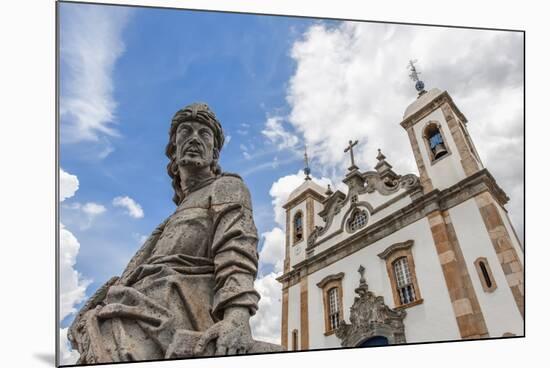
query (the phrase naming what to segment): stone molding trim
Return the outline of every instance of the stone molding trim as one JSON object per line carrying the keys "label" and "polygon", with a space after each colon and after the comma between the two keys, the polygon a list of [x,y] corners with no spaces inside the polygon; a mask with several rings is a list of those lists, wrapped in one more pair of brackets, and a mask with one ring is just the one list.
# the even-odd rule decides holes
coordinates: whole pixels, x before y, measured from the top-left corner
{"label": "stone molding trim", "polygon": [[388,247],[382,252],[378,254],[378,257],[384,260],[385,260],[391,255],[395,252],[399,250],[403,250],[407,251],[408,250],[413,246],[414,242],[413,240],[406,240],[408,241],[393,244]]}
{"label": "stone molding trim", "polygon": [[291,334],[292,338],[292,342],[291,349],[292,351],[296,351],[300,350],[299,347],[299,340],[298,331],[297,329],[293,329]]}
{"label": "stone molding trim", "polygon": [[318,246],[328,238],[323,239],[310,250],[310,255],[305,260],[298,263],[289,271],[277,278],[279,282],[283,283],[283,287],[289,287],[298,283],[301,278],[340,260],[357,251],[427,216],[434,211],[447,210],[486,191],[501,204],[507,203],[508,198],[504,192],[498,185],[487,169],[484,169],[443,191],[436,189],[418,198],[411,203],[378,221],[352,234],[341,242],[319,253],[314,253]]}
{"label": "stone molding trim", "polygon": [[512,245],[512,241],[510,236],[497,209],[493,199],[489,193],[481,193],[475,197],[476,202],[479,209],[497,256],[517,306],[523,319],[524,317],[524,286],[523,267],[515,249]]}
{"label": "stone molding trim", "polygon": [[452,106],[447,102],[442,104],[441,108],[445,117],[453,139],[458,149],[458,153],[461,159],[461,163],[465,172],[466,176],[471,175],[478,171],[482,168],[476,157],[473,154],[460,126],[459,127],[460,122],[455,119]]}
{"label": "stone molding trim", "polygon": [[330,305],[328,292],[334,288],[337,288],[338,292],[338,309],[340,313],[339,317],[340,321],[343,321],[343,292],[342,281],[344,276],[343,272],[336,274],[327,276],[316,285],[322,290],[323,300],[323,306],[325,326],[325,331],[324,335],[327,336],[333,334],[336,330],[331,328],[330,323]]}
{"label": "stone molding trim", "polygon": [[284,288],[282,292],[282,305],[281,328],[281,344],[284,348],[288,350],[288,325],[289,303],[289,292],[288,288]]}
{"label": "stone molding trim", "polygon": [[286,220],[285,239],[285,250],[284,267],[284,271],[285,273],[289,271],[290,269],[290,229],[291,224],[290,215],[290,210],[288,207],[285,211]]}
{"label": "stone molding trim", "polygon": [[305,350],[309,349],[309,318],[308,311],[309,313],[308,304],[308,279],[309,278],[305,277],[300,280],[300,344],[301,350]]}
{"label": "stone molding trim", "polygon": [[324,202],[326,198],[322,195],[318,193],[314,190],[310,188],[308,188],[305,190],[296,197],[282,206],[283,209],[289,209],[296,206],[297,205],[303,201],[310,197],[315,199],[320,202]]}
{"label": "stone molding trim", "polygon": [[322,289],[324,289],[327,284],[331,282],[340,281],[342,280],[345,275],[346,274],[343,272],[338,273],[329,275],[325,277],[319,282],[315,285]]}
{"label": "stone molding trim", "polygon": [[460,334],[462,339],[476,339],[489,337],[487,328],[482,311],[473,286],[460,245],[456,236],[453,224],[448,211],[435,211],[428,216],[431,231],[435,246],[439,259],[453,309]]}
{"label": "stone molding trim", "polygon": [[[478,257],[474,262],[475,267],[479,277],[482,287],[485,292],[493,292],[497,287],[496,282],[493,275],[487,259],[484,257]],[[483,271],[482,264],[485,269],[485,272]],[[489,281],[490,285],[487,285]],[[488,278],[488,280],[485,279]]]}
{"label": "stone molding trim", "polygon": [[[415,264],[411,249],[414,244],[414,240],[406,240],[408,241],[392,244],[377,256],[386,262],[386,268],[391,285],[395,308],[408,308],[422,303],[423,301],[417,279],[415,269]],[[406,258],[411,278],[415,296],[415,299],[409,303],[403,304],[399,295],[399,291],[394,269],[394,262],[404,257]]]}
{"label": "stone molding trim", "polygon": [[450,96],[447,91],[444,91],[429,103],[424,106],[420,109],[403,120],[400,124],[406,130],[414,125],[435,110],[447,102],[452,110],[459,119],[465,124],[467,123],[467,119],[463,114],[458,108]]}
{"label": "stone molding trim", "polygon": [[406,315],[406,311],[402,310],[393,310],[385,304],[383,296],[377,296],[372,292],[368,290],[368,285],[362,280],[359,287],[355,289],[357,295],[350,310],[350,324],[342,322],[340,326],[336,331],[336,335],[341,341],[341,347],[354,347],[359,345],[370,338],[377,336],[381,336],[387,339],[389,344],[401,344],[406,343],[405,332],[405,327],[403,321]]}

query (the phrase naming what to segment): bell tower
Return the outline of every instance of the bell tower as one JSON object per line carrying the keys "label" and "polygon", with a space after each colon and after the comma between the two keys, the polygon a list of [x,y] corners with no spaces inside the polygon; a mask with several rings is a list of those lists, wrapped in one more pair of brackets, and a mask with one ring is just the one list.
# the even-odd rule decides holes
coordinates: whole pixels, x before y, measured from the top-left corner
{"label": "bell tower", "polygon": [[419,78],[419,73],[414,65],[416,61],[410,60],[409,65],[411,72],[410,77],[415,83],[415,87],[418,92],[417,99],[407,107],[401,125],[407,131],[425,194],[436,188],[442,190],[483,169],[482,163],[467,129],[467,119],[458,108],[448,93],[437,88],[433,88],[428,91],[424,90],[424,84]]}

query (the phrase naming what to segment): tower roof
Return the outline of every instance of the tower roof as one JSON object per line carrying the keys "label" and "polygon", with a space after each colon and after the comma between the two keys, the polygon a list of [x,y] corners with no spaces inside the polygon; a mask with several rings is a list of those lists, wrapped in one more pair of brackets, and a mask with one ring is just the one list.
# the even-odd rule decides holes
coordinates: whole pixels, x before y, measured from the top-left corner
{"label": "tower roof", "polygon": [[403,119],[404,120],[428,104],[438,96],[444,92],[437,88],[433,88],[426,92],[421,95],[413,102],[407,107],[404,114]]}
{"label": "tower roof", "polygon": [[301,185],[291,192],[291,193],[288,198],[287,203],[290,202],[296,198],[302,193],[309,189],[310,189],[316,192],[324,197],[324,194],[326,190],[318,184],[316,183],[312,180],[305,180]]}

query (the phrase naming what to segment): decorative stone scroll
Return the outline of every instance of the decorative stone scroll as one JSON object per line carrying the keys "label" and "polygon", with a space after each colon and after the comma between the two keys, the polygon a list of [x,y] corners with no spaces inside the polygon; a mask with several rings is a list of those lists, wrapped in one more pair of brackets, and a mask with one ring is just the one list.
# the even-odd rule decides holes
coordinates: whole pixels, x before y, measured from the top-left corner
{"label": "decorative stone scroll", "polygon": [[342,347],[354,347],[359,346],[369,339],[376,337],[383,337],[387,340],[389,344],[399,344],[406,343],[405,334],[405,327],[403,321],[406,315],[405,310],[394,310],[385,305],[383,296],[376,296],[373,292],[368,290],[368,286],[364,277],[365,268],[361,265],[358,271],[361,275],[359,287],[355,289],[356,295],[354,303],[350,309],[350,324],[343,322],[336,331],[336,335],[341,341]]}

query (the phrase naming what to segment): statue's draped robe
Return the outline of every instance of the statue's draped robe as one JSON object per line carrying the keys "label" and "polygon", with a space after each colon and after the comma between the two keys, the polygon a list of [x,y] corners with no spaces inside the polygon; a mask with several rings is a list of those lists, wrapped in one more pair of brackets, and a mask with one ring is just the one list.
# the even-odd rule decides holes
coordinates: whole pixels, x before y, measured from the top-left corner
{"label": "statue's draped robe", "polygon": [[180,330],[203,331],[222,318],[224,309],[235,306],[248,308],[252,316],[257,308],[259,295],[254,289],[258,261],[257,246],[257,231],[253,222],[250,195],[242,180],[232,175],[222,175],[201,185],[188,193],[173,215],[157,228],[131,261],[121,277],[99,291],[78,315],[70,330],[70,339],[81,354],[80,363],[90,363],[163,359],[176,331]]}

